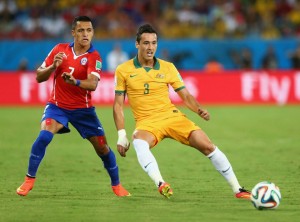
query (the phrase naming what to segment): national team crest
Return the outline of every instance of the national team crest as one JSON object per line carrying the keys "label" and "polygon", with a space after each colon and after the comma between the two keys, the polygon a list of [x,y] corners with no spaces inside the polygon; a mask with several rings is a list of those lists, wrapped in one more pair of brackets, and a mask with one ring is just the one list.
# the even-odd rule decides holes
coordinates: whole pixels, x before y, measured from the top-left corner
{"label": "national team crest", "polygon": [[165,75],[163,74],[158,73],[155,78],[162,79],[166,78],[165,77]]}
{"label": "national team crest", "polygon": [[87,58],[85,57],[81,59],[81,63],[82,65],[86,65],[87,61]]}

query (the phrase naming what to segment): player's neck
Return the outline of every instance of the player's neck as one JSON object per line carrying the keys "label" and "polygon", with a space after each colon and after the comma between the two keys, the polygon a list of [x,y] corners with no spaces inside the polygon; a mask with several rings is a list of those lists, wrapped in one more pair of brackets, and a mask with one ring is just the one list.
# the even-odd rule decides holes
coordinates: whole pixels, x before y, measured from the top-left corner
{"label": "player's neck", "polygon": [[142,67],[146,67],[153,68],[154,66],[155,60],[153,59],[150,60],[138,59],[140,64]]}
{"label": "player's neck", "polygon": [[77,56],[83,54],[87,52],[90,47],[90,45],[85,46],[77,45],[74,44],[73,51],[74,49],[74,52]]}

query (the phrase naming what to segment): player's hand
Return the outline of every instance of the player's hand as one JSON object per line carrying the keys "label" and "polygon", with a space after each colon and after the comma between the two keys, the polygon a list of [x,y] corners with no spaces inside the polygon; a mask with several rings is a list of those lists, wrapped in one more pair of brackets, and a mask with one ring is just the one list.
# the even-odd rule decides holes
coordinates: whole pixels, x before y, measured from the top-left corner
{"label": "player's hand", "polygon": [[70,73],[64,72],[63,71],[62,75],[61,75],[65,82],[69,84],[76,85],[76,80]]}
{"label": "player's hand", "polygon": [[198,108],[198,115],[202,117],[204,120],[208,121],[210,119],[210,115],[208,111],[204,109]]}
{"label": "player's hand", "polygon": [[52,65],[55,69],[61,65],[63,61],[64,58],[65,60],[66,56],[64,52],[60,52],[58,53],[54,56],[54,58],[53,65]]}
{"label": "player's hand", "polygon": [[117,149],[119,153],[122,157],[126,157],[126,153],[128,150],[130,146],[130,143],[128,139],[127,138],[125,129],[122,129],[118,131],[118,138],[117,145]]}

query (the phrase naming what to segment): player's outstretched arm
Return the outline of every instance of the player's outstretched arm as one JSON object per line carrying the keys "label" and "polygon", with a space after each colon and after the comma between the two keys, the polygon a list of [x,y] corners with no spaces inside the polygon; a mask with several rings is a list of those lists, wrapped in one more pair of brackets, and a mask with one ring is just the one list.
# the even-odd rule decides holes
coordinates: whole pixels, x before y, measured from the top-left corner
{"label": "player's outstretched arm", "polygon": [[192,96],[186,88],[185,88],[178,91],[177,92],[178,94],[181,98],[187,107],[191,110],[196,113],[200,116],[205,120],[209,120],[210,119],[210,115],[208,111],[204,109],[202,109],[200,105],[197,100],[196,100],[194,96]]}

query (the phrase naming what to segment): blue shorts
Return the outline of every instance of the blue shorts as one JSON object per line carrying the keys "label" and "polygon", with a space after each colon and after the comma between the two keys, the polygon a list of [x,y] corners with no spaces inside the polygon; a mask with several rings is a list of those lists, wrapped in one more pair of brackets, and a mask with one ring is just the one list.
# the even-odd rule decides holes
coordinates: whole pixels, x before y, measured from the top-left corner
{"label": "blue shorts", "polygon": [[42,121],[48,118],[53,119],[65,126],[57,133],[61,134],[70,132],[68,124],[69,122],[73,125],[83,138],[88,138],[94,136],[104,136],[105,134],[104,130],[101,123],[97,116],[95,111],[95,107],[78,109],[72,110],[63,109],[53,104],[48,103],[45,108],[44,113],[42,117]]}

